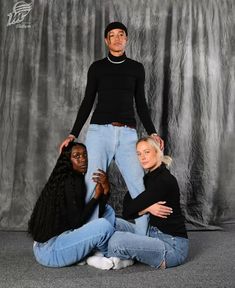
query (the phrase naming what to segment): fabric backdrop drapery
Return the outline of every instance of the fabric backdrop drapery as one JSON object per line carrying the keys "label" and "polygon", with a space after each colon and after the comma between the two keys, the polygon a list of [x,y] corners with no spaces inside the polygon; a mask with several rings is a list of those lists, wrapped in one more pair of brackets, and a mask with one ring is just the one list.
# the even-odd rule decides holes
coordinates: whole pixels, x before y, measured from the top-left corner
{"label": "fabric backdrop drapery", "polygon": [[[75,0],[33,0],[25,0],[26,5],[32,3],[32,7],[21,23],[9,23],[13,7],[18,1],[0,1],[0,135],[1,139],[0,158],[0,229],[11,230],[25,230],[34,204],[53,167],[58,156],[58,146],[71,130],[78,108],[84,96],[88,66],[95,60],[105,57],[106,51],[103,36],[104,27],[111,21],[122,21],[128,28],[129,43],[127,49],[127,56],[143,63],[146,71],[146,96],[154,124],[166,143],[165,152],[173,157],[174,161],[171,170],[178,180],[181,188],[181,202],[187,221],[197,227],[206,228],[219,227],[223,221],[235,221],[235,199],[235,155],[234,151],[235,129],[235,80],[235,40],[234,36],[235,2],[231,0],[115,0],[111,1]],[[125,183],[113,162],[109,170],[112,191],[111,202],[117,213],[121,213],[123,196],[126,190]],[[82,132],[79,140],[84,141],[89,119]],[[146,135],[142,126],[138,121],[138,135]]]}

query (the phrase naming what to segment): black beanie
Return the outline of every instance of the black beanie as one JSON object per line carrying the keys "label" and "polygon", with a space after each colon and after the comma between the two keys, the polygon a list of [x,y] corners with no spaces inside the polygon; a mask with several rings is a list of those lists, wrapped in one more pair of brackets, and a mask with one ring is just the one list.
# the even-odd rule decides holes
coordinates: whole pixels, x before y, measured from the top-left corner
{"label": "black beanie", "polygon": [[108,24],[106,28],[105,27],[104,37],[107,38],[108,32],[114,29],[121,29],[125,31],[127,37],[127,35],[128,35],[126,26],[120,22],[113,22],[109,24]]}

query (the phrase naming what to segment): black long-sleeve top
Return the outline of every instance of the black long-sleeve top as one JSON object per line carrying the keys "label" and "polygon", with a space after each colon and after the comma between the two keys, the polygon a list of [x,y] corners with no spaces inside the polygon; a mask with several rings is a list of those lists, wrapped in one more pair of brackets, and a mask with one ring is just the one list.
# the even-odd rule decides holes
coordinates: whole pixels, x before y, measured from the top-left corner
{"label": "black long-sleeve top", "polygon": [[135,126],[136,122],[134,112],[134,100],[135,102],[137,112],[148,134],[155,133],[156,131],[150,117],[145,97],[144,85],[145,79],[145,72],[142,64],[126,57],[125,52],[122,56],[116,57],[109,53],[108,57],[93,63],[90,67],[88,73],[85,95],[77,115],[77,117],[71,132],[72,135],[78,136],[92,109],[97,93],[98,97],[96,107],[91,119],[91,124],[109,124],[113,122],[119,122],[131,126]]}
{"label": "black long-sleeve top", "polygon": [[[42,219],[41,228],[38,232],[34,234],[34,240],[38,242],[43,243],[47,241],[53,237],[59,235],[67,230],[76,229],[84,225],[89,219],[97,205],[100,205],[100,209],[99,216],[101,217],[104,211],[107,202],[107,198],[103,196],[98,199],[92,198],[86,205],[85,200],[86,192],[86,188],[84,180],[84,175],[76,173],[75,171],[72,175],[68,175],[65,180],[64,187],[64,191],[63,195],[60,195],[60,200],[57,204],[55,203],[56,199],[52,200],[54,205],[59,205],[60,207],[59,211],[57,216],[52,214],[51,218],[56,216],[57,221],[53,223],[58,223],[47,229],[42,231],[47,224],[47,219]],[[44,205],[45,209],[50,209],[48,205],[48,207],[41,203],[40,205]],[[52,204],[51,200],[49,198],[48,202]]]}
{"label": "black long-sleeve top", "polygon": [[[73,181],[71,178],[71,176],[66,179],[65,184],[65,197],[66,217],[67,221],[68,229],[75,229],[80,227],[88,221],[97,205],[99,204],[99,217],[102,217],[107,202],[107,198],[104,194],[98,199],[92,198],[86,205],[85,201],[86,193],[86,188],[84,180],[84,175],[78,174],[75,172],[73,176]],[[71,186],[71,179],[73,183],[74,187]]]}
{"label": "black long-sleeve top", "polygon": [[66,225],[65,229],[73,229],[78,228],[85,224],[92,214],[94,210],[98,203],[97,199],[93,198],[85,205],[86,189],[84,181],[84,177],[81,173],[77,175],[73,175],[71,180],[71,176],[67,177],[65,184],[65,213]]}
{"label": "black long-sleeve top", "polygon": [[155,203],[161,201],[166,201],[166,205],[173,209],[173,213],[166,218],[161,218],[150,214],[150,225],[156,227],[164,233],[169,234],[173,236],[177,236],[187,238],[187,234],[184,221],[184,217],[182,214],[180,206],[180,194],[178,184],[176,179],[169,171],[163,163],[162,165],[153,171],[148,173],[144,177],[145,191],[140,194],[136,198],[132,199],[129,193],[126,194],[124,198],[123,211],[123,215],[125,219],[133,219],[139,217],[138,212],[143,210]]}

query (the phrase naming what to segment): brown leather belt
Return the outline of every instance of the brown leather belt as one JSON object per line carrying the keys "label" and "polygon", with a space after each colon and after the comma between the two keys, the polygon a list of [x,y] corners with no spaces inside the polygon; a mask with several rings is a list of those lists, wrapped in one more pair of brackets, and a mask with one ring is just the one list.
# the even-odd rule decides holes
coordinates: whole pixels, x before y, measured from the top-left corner
{"label": "brown leather belt", "polygon": [[118,122],[112,122],[111,125],[113,126],[122,127],[126,127],[124,126],[134,129],[136,129],[136,126],[132,125],[125,124]]}

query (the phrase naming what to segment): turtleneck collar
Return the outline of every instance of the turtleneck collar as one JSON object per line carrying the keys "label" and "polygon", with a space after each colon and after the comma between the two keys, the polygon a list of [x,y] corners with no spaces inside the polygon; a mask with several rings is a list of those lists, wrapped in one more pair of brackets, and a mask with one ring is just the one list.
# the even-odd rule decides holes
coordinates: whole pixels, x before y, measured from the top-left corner
{"label": "turtleneck collar", "polygon": [[109,51],[109,53],[107,57],[107,58],[110,62],[115,64],[119,64],[123,63],[126,59],[127,58],[125,52],[120,56],[116,56],[112,55]]}
{"label": "turtleneck collar", "polygon": [[156,175],[161,173],[167,169],[165,164],[163,162],[160,166],[153,170],[146,173],[144,177],[146,178],[150,176],[151,177],[152,175],[156,176]]}

